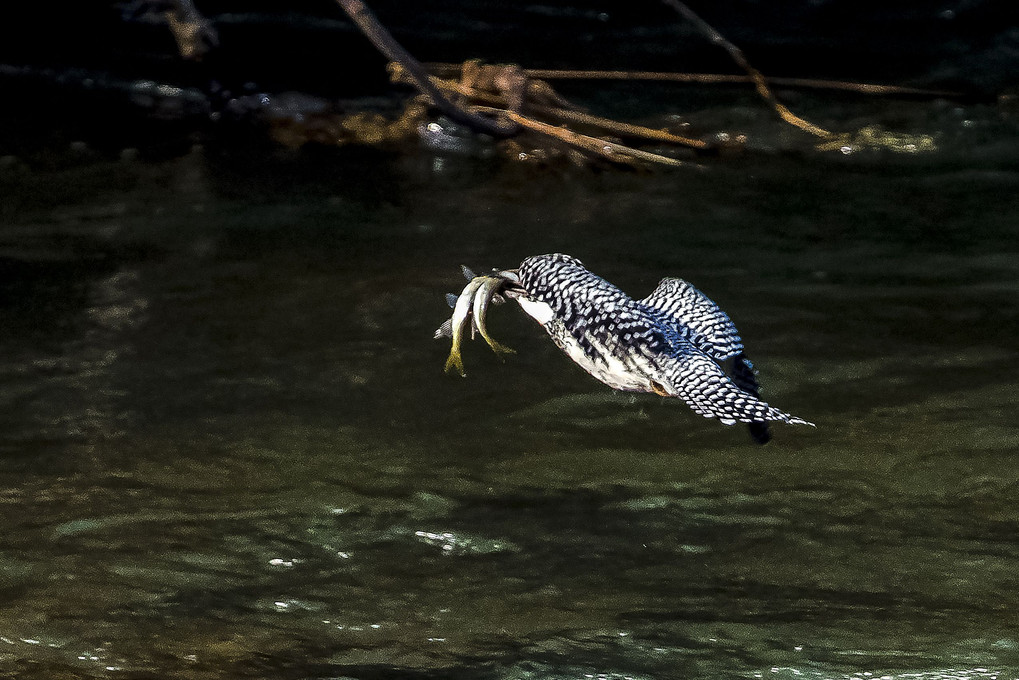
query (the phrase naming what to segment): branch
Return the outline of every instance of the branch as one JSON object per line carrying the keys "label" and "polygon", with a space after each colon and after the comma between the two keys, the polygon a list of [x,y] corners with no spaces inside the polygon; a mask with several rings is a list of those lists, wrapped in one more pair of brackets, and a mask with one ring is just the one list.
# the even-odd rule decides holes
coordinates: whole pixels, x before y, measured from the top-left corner
{"label": "branch", "polygon": [[768,86],[767,81],[761,73],[751,66],[739,48],[728,40],[679,0],[661,0],[667,5],[672,8],[706,35],[710,41],[726,50],[734,61],[746,72],[760,95],[767,101],[783,120],[805,131],[820,137],[829,137],[831,133],[793,114],[789,109],[779,102]]}
{"label": "branch", "polygon": [[513,136],[519,128],[505,119],[491,119],[476,114],[456,104],[440,92],[431,82],[428,75],[419,62],[400,45],[377,19],[364,3],[359,0],[336,0],[341,7],[362,32],[387,59],[399,63],[411,78],[416,88],[431,99],[434,104],[446,115],[453,120],[477,131],[500,137]]}
{"label": "branch", "polygon": [[166,12],[166,19],[178,45],[178,50],[183,58],[198,61],[213,48],[219,46],[219,38],[214,26],[199,12],[191,0],[173,0],[171,8]]}
{"label": "branch", "polygon": [[565,121],[598,127],[619,134],[661,142],[675,144],[701,150],[708,150],[711,146],[704,141],[678,135],[662,130],[621,122],[567,109],[548,107],[533,107],[539,112]]}
{"label": "branch", "polygon": [[[706,84],[741,84],[754,82],[750,76],[726,74],[626,71],[536,69],[524,69],[523,73],[529,77],[551,80],[574,79],[587,79],[676,82]],[[788,77],[766,77],[766,81],[773,86],[789,88],[822,89],[854,92],[859,94],[922,97],[962,98],[970,95],[960,92],[831,80]],[[432,64],[425,65],[431,70]]]}
{"label": "branch", "polygon": [[[754,82],[751,76],[732,74],[692,73],[675,72],[567,69],[522,69],[522,73],[529,78],[549,80],[615,80],[671,82],[705,84],[742,84]],[[834,80],[791,77],[766,77],[766,81],[772,86],[788,88],[846,91],[869,95],[969,99],[973,99],[975,94],[963,92]],[[432,62],[423,64],[427,72],[439,78],[454,78],[461,72],[462,64]]]}
{"label": "branch", "polygon": [[[511,111],[505,111],[505,115],[520,126],[532,131],[552,137],[571,146],[587,151],[613,162],[632,164],[635,160],[677,167],[699,167],[684,161],[644,151],[602,139],[574,132],[566,128],[553,126]],[[484,106],[483,110],[500,111],[502,109],[493,109]]]}
{"label": "branch", "polygon": [[[612,120],[560,107],[530,104],[526,107],[537,113],[564,121],[597,127],[619,134],[689,147],[702,150],[707,150],[711,146],[704,141],[681,136],[665,131]],[[509,105],[504,97],[465,86],[455,81],[432,76],[432,83],[438,87],[489,105],[488,110],[506,109]],[[515,122],[527,128],[520,120]]]}

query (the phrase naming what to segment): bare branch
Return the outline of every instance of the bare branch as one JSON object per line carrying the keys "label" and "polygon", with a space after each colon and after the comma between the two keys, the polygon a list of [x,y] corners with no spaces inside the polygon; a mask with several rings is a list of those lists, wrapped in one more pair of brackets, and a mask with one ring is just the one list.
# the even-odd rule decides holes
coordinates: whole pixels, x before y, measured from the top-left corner
{"label": "bare branch", "polygon": [[565,109],[549,107],[535,107],[538,112],[566,121],[598,127],[605,130],[626,136],[679,145],[701,150],[709,149],[711,145],[704,141],[674,134],[666,131],[604,118],[580,112]]}
{"label": "bare branch", "polygon": [[418,90],[430,98],[435,105],[446,115],[453,120],[477,131],[500,137],[513,136],[518,130],[517,126],[503,118],[492,119],[478,115],[456,104],[440,92],[431,82],[428,75],[419,62],[415,59],[395,40],[364,3],[359,0],[337,0],[338,4],[379,51],[391,61],[398,62],[410,77]]}
{"label": "bare branch", "polygon": [[[665,131],[613,120],[562,107],[528,103],[526,108],[544,116],[548,116],[564,121],[597,127],[614,133],[684,146],[701,150],[709,149],[710,145],[704,141],[681,136]],[[432,76],[432,83],[440,89],[456,93],[466,97],[473,101],[490,105],[490,110],[512,107],[505,97],[466,86],[456,81]]]}
{"label": "bare branch", "polygon": [[[556,139],[569,145],[599,156],[615,163],[633,164],[633,161],[641,161],[676,167],[699,167],[684,161],[644,151],[595,137],[581,134],[565,128],[551,125],[509,110],[506,115],[517,124],[527,129]],[[483,110],[500,111],[483,106]]]}
{"label": "bare branch", "polygon": [[819,137],[828,137],[832,133],[795,115],[777,99],[768,86],[767,81],[761,73],[751,66],[739,48],[728,40],[679,0],[661,0],[668,6],[672,8],[706,35],[710,41],[726,50],[734,61],[747,73],[758,92],[772,107],[783,120],[807,132]]}
{"label": "bare branch", "polygon": [[[529,77],[551,80],[578,79],[676,82],[703,84],[731,84],[754,83],[753,77],[744,75],[699,73],[586,70],[524,69],[523,73]],[[934,97],[955,98],[971,96],[960,92],[832,80],[784,77],[766,77],[767,83],[776,87],[846,91],[864,94],[882,96]],[[432,71],[433,64],[426,64],[425,67]]]}

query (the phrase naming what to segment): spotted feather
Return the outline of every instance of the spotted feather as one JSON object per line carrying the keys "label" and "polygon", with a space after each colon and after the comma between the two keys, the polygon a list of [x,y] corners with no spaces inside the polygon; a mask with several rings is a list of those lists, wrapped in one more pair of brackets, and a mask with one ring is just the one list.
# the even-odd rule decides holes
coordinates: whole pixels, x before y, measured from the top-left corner
{"label": "spotted feather", "polygon": [[[764,444],[768,439],[767,421],[809,424],[804,420],[776,409],[761,400],[751,364],[744,358],[742,342],[731,320],[716,304],[682,279],[663,279],[656,291],[642,301],[636,301],[615,286],[587,270],[580,261],[563,253],[527,258],[517,271],[524,295],[517,297],[519,304],[545,328],[557,345],[591,375],[615,389],[655,393],[680,397],[699,415],[720,419],[722,423],[749,422],[754,439]],[[726,375],[720,364],[731,364],[731,375]]]}
{"label": "spotted feather", "polygon": [[688,327],[695,335],[696,344],[704,351],[720,360],[731,358],[743,351],[743,344],[735,326],[727,314],[699,290],[685,280],[677,278],[664,278],[648,297],[640,301],[643,305],[659,311],[665,319],[672,319],[675,323]]}

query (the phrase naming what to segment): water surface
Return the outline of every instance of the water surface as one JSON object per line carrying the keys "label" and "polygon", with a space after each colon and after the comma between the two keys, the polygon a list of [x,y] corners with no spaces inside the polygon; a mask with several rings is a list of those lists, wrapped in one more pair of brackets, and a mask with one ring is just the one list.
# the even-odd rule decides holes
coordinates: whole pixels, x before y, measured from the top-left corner
{"label": "water surface", "polygon": [[[205,150],[162,162],[99,158],[49,168],[5,165],[0,248],[0,499],[6,531],[0,545],[0,668],[17,677],[216,678],[1019,678],[1019,434],[1015,415],[1019,185],[1014,143],[1002,145],[1000,111],[931,113],[947,148],[924,157],[768,154],[708,160],[705,170],[652,173],[545,170],[428,154],[239,154]],[[572,365],[519,309],[499,306],[490,316],[493,334],[519,351],[503,365],[478,342],[466,348],[467,379],[441,374],[447,347],[431,333],[448,314],[441,294],[462,287],[458,266],[511,268],[527,255],[566,251],[635,296],[645,296],[664,275],[686,277],[723,306],[740,328],[770,403],[817,423],[817,428],[776,426],[772,444],[757,448],[744,430],[701,419],[675,401],[613,393]]]}

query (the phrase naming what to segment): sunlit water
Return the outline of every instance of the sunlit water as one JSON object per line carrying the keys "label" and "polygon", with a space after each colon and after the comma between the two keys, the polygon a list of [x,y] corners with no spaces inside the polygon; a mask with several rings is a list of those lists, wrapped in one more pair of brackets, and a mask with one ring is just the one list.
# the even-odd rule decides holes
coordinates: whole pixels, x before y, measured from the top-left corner
{"label": "sunlit water", "polygon": [[[0,255],[0,495],[5,529],[0,546],[0,669],[20,677],[525,678],[920,678],[1019,678],[1019,430],[1016,423],[1016,332],[1019,327],[1019,165],[993,136],[951,130],[941,140],[964,142],[928,157],[735,157],[707,161],[707,169],[654,174],[539,170],[427,154],[389,158],[361,155],[228,158],[209,151],[162,163],[100,160],[50,172],[5,165]],[[770,403],[817,423],[817,428],[776,426],[772,444],[757,448],[743,429],[701,419],[675,401],[613,393],[579,370],[513,305],[492,310],[491,331],[519,352],[502,364],[479,342],[466,348],[467,379],[441,374],[448,345],[431,337],[448,312],[442,294],[463,286],[457,266],[512,267],[527,255],[568,251],[634,296],[645,296],[663,276],[684,276],[721,304],[740,327]],[[1002,126],[997,113],[984,111],[986,126]]]}

